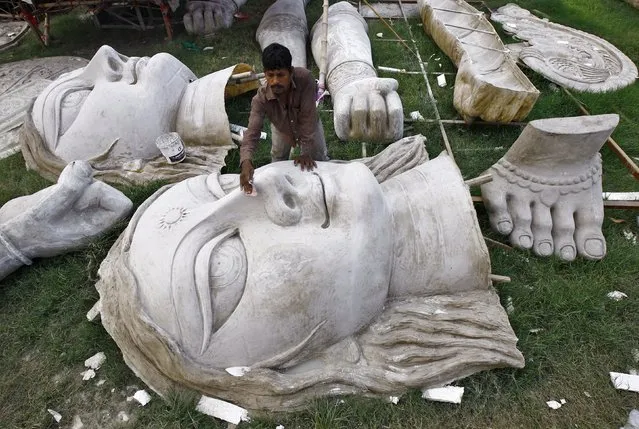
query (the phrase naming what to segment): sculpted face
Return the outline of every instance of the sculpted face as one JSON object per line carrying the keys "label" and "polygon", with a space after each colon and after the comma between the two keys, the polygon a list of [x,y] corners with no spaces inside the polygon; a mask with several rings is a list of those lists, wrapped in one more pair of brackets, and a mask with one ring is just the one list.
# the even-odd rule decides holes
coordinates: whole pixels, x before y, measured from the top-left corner
{"label": "sculpted face", "polygon": [[246,196],[237,188],[225,195],[216,176],[202,176],[180,183],[159,196],[140,217],[131,242],[129,261],[137,279],[140,297],[148,317],[192,358],[209,366],[220,368],[242,365],[279,366],[306,356],[356,332],[380,312],[388,292],[392,259],[391,215],[380,186],[368,168],[358,163],[343,165],[320,163],[314,172],[302,172],[290,162],[281,162],[257,169],[254,178],[257,197]]}
{"label": "sculpted face", "polygon": [[36,100],[33,109],[34,124],[49,147],[58,156],[69,161],[96,157],[111,148],[110,154],[115,158],[123,156],[129,159],[148,159],[160,154],[154,142],[159,135],[175,129],[175,120],[182,95],[189,82],[197,78],[182,62],[169,54],[161,53],[150,58],[126,57],[107,46],[102,46],[86,67],[70,73],[53,82]]}

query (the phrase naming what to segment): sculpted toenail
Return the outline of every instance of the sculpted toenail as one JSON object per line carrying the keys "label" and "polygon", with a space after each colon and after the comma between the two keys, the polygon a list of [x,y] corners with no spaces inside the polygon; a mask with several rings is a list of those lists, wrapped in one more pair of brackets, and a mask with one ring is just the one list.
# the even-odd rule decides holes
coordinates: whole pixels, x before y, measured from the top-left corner
{"label": "sculpted toenail", "polygon": [[502,234],[509,234],[512,230],[512,223],[509,221],[502,221],[498,223],[498,231]]}
{"label": "sculpted toenail", "polygon": [[551,243],[549,242],[543,242],[538,245],[537,250],[539,255],[544,256],[549,256],[553,251],[553,247]]}
{"label": "sculpted toenail", "polygon": [[569,245],[565,246],[561,249],[561,258],[564,260],[570,261],[574,260],[575,256],[575,250],[573,246]]}
{"label": "sculpted toenail", "polygon": [[600,239],[592,238],[586,240],[584,247],[586,253],[592,257],[604,257],[604,242]]}
{"label": "sculpted toenail", "polygon": [[532,239],[530,236],[526,235],[523,235],[519,237],[519,242],[522,248],[530,248],[532,245]]}

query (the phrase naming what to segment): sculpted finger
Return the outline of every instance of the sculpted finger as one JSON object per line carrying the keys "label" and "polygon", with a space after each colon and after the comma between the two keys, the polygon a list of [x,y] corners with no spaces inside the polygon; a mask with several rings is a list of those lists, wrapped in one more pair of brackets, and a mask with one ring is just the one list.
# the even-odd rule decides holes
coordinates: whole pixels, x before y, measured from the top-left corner
{"label": "sculpted finger", "polygon": [[491,226],[493,230],[503,235],[509,235],[513,229],[513,221],[508,211],[507,200],[507,194],[501,188],[497,182],[490,182],[481,186],[481,192],[486,209],[488,213]]}
{"label": "sculpted finger", "polygon": [[582,257],[592,260],[598,260],[603,258],[606,253],[606,242],[601,230],[604,215],[602,202],[592,204],[594,205],[585,209],[578,209],[575,215],[575,239],[578,252]]}
{"label": "sculpted finger", "polygon": [[334,124],[336,133],[339,139],[344,141],[349,139],[350,128],[351,120],[350,116],[352,100],[351,95],[346,97],[340,97],[334,106]]}
{"label": "sculpted finger", "polygon": [[100,181],[94,181],[83,193],[81,197],[75,203],[74,208],[79,211],[85,211],[94,210],[102,212],[102,216],[107,216],[115,221],[129,212],[132,207],[132,203],[123,193],[112,187]]}
{"label": "sculpted finger", "polygon": [[391,78],[376,78],[375,84],[375,88],[381,93],[385,95],[398,89],[398,80]]}
{"label": "sculpted finger", "polygon": [[508,210],[511,216],[514,225],[510,237],[511,244],[517,247],[528,249],[532,248],[533,244],[533,238],[531,229],[532,215],[530,202],[525,198],[518,197],[514,195],[507,200]]}
{"label": "sculpted finger", "polygon": [[532,231],[534,239],[534,245],[533,249],[536,254],[542,256],[549,256],[553,254],[554,250],[554,246],[552,238],[552,226],[553,226],[550,208],[542,203],[538,202],[534,202],[532,208]]}
{"label": "sculpted finger", "polygon": [[203,34],[204,28],[205,30],[204,22],[204,18],[203,13],[201,9],[198,9],[192,13],[193,27],[195,35],[196,34]]}
{"label": "sculpted finger", "polygon": [[214,32],[216,28],[216,23],[214,15],[214,11],[213,8],[209,7],[205,8],[203,12],[204,28],[204,34],[210,34]]}
{"label": "sculpted finger", "polygon": [[188,34],[194,34],[194,28],[192,14],[191,12],[188,12],[183,15],[183,22],[185,29]]}
{"label": "sculpted finger", "polygon": [[552,216],[553,226],[552,233],[555,249],[555,254],[563,260],[568,261],[574,260],[576,256],[576,249],[574,240],[575,226],[572,207],[566,206],[559,204],[552,211]]}
{"label": "sculpted finger", "polygon": [[386,106],[385,98],[381,94],[374,92],[369,94],[368,104],[369,102],[369,125],[366,137],[374,140],[381,140],[384,138],[388,125]]}
{"label": "sculpted finger", "polygon": [[403,134],[403,126],[404,122],[403,113],[403,107],[400,96],[397,92],[394,91],[387,94],[386,99],[387,119],[388,117],[387,127],[385,131],[384,138],[388,140],[397,140],[401,138]]}
{"label": "sculpted finger", "polygon": [[368,114],[369,112],[368,97],[364,94],[353,96],[351,108],[351,122],[350,137],[356,139],[365,138],[368,125]]}

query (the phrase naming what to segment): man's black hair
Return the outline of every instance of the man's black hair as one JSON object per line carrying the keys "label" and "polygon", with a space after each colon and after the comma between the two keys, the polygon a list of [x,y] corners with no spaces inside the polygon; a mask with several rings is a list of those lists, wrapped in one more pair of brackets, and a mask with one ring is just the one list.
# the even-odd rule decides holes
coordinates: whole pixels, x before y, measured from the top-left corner
{"label": "man's black hair", "polygon": [[290,70],[292,67],[292,57],[290,51],[283,45],[276,43],[272,43],[265,48],[262,53],[262,62],[264,71],[268,70],[285,69]]}

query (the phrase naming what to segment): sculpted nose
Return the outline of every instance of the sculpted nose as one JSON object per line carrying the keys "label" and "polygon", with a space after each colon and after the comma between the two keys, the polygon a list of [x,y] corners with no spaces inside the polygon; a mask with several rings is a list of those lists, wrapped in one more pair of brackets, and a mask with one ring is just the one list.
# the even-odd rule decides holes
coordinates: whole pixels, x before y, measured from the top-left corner
{"label": "sculpted nose", "polygon": [[300,220],[302,215],[301,196],[298,188],[293,177],[276,170],[266,170],[255,179],[255,183],[258,193],[263,195],[265,208],[268,216],[275,224],[282,226],[291,226],[297,224]]}

